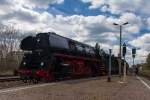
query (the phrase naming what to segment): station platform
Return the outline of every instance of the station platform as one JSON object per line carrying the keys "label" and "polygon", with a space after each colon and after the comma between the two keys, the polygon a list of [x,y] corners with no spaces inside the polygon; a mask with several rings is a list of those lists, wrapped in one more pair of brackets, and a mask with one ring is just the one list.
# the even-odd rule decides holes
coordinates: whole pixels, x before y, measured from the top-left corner
{"label": "station platform", "polygon": [[12,88],[0,90],[0,100],[150,100],[150,81],[145,78],[137,76],[127,76],[127,80],[126,83],[119,82],[123,80],[117,76],[112,76],[112,80],[111,82],[107,82],[107,77],[100,77],[84,79],[72,80],[65,81],[53,83],[47,83],[28,86],[24,87]]}

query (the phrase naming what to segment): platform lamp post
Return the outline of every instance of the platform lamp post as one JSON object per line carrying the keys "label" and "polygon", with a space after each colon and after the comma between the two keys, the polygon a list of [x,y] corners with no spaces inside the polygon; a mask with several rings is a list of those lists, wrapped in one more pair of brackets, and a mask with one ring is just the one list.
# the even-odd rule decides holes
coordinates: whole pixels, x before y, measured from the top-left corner
{"label": "platform lamp post", "polygon": [[124,61],[123,74],[123,82],[126,82],[126,61],[125,57],[126,53],[126,44],[124,42],[123,46],[123,50],[122,50]]}
{"label": "platform lamp post", "polygon": [[109,63],[108,76],[108,80],[106,81],[111,82],[111,63],[112,65],[111,61],[111,57],[112,49],[109,49]]}
{"label": "platform lamp post", "polygon": [[119,75],[121,78],[121,67],[122,55],[121,50],[122,52],[121,48],[122,42],[122,26],[125,25],[129,24],[130,23],[126,22],[122,24],[113,23],[113,25],[119,26],[120,30],[120,42],[119,53],[118,58],[119,56]]}

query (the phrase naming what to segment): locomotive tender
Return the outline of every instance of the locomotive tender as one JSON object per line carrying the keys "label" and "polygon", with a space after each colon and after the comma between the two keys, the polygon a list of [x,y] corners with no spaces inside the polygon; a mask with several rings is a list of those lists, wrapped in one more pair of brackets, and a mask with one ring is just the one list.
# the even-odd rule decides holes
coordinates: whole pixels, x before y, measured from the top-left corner
{"label": "locomotive tender", "polygon": [[[47,81],[51,81],[63,79],[67,79],[85,77],[97,76],[101,75],[105,75],[107,72],[108,64],[107,66],[108,60],[108,54],[104,53],[100,53],[100,49],[97,47],[93,47],[68,38],[64,37],[52,32],[47,32],[49,33],[40,33],[35,36],[29,36],[25,38],[21,41],[20,47],[24,52],[25,50],[24,56],[20,65],[18,72],[22,79],[25,80],[31,79],[37,82],[37,81],[42,80]],[[118,66],[118,63],[116,63],[116,58],[114,57],[115,66]],[[117,68],[118,67],[115,67],[115,72]]]}

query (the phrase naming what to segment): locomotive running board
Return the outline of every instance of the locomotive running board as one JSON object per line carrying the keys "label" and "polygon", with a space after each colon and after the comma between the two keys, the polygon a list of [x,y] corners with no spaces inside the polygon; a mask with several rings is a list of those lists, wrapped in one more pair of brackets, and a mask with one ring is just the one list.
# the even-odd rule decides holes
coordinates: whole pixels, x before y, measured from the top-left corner
{"label": "locomotive running board", "polygon": [[90,58],[80,57],[69,55],[62,54],[56,53],[54,53],[54,56],[57,56],[70,58],[81,59],[88,60],[97,61],[101,61],[99,60],[94,58]]}

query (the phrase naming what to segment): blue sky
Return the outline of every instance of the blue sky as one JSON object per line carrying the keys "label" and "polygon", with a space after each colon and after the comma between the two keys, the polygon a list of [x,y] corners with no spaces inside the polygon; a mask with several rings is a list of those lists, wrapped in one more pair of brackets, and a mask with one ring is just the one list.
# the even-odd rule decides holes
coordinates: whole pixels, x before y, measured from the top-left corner
{"label": "blue sky", "polygon": [[62,13],[66,16],[73,15],[77,15],[92,16],[96,16],[102,14],[107,16],[111,15],[112,16],[119,16],[116,14],[112,14],[108,12],[103,12],[98,9],[89,9],[90,3],[84,3],[80,0],[65,0],[62,4],[58,5],[59,4],[50,4],[48,9],[46,10],[49,12],[53,13],[55,15],[58,10],[58,14],[57,12],[58,15],[60,11],[61,15]]}
{"label": "blue sky", "polygon": [[85,4],[86,3],[81,2],[81,0],[65,0],[64,3],[63,3],[59,5],[56,4],[50,5],[48,11],[52,12],[50,11],[54,9],[52,8],[54,8],[59,11],[62,12],[67,16],[72,15],[77,15],[75,14],[80,15],[81,14],[85,16],[88,16],[93,15],[91,16],[99,15],[101,13],[100,10],[96,9],[92,10],[88,10],[90,9],[88,8],[90,4],[89,3]]}
{"label": "blue sky", "polygon": [[61,35],[89,44],[94,46],[97,41],[100,44],[102,49],[103,49],[107,52],[109,48],[113,49],[113,53],[118,56],[119,32],[119,27],[113,25],[114,22],[120,24],[127,22],[130,23],[127,25],[123,26],[123,40],[128,46],[128,50],[127,57],[129,62],[131,62],[131,51],[133,47],[139,48],[137,52],[136,62],[139,63],[144,62],[146,58],[142,57],[144,55],[146,57],[150,50],[150,15],[149,11],[150,7],[150,1],[148,0],[91,0],[0,0],[0,15],[1,25],[11,25],[25,33],[29,33],[46,32],[53,31]]}

